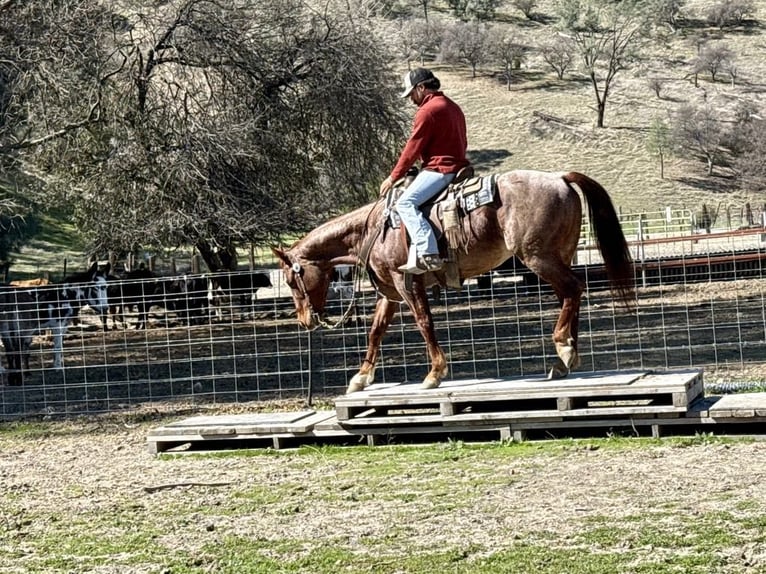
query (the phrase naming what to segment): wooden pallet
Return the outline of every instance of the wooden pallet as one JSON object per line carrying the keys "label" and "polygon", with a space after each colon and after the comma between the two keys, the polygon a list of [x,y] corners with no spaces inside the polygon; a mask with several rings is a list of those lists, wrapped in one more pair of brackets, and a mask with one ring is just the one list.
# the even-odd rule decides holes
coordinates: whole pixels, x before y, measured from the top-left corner
{"label": "wooden pallet", "polygon": [[679,416],[686,412],[689,405],[703,393],[702,371],[697,369],[671,371],[616,371],[580,374],[560,380],[550,381],[541,377],[528,377],[458,381],[446,381],[437,389],[422,389],[417,385],[373,385],[367,390],[335,399],[337,419],[349,429],[383,425],[437,424],[463,424],[469,421],[507,423],[522,420],[541,422],[558,422],[574,418],[586,418]]}
{"label": "wooden pallet", "polygon": [[154,429],[146,436],[149,453],[156,454],[187,445],[205,449],[237,448],[242,445],[281,448],[288,439],[296,439],[305,441],[351,435],[339,426],[330,424],[321,425],[330,419],[335,420],[335,411],[323,411],[305,410],[292,412],[209,416],[195,416]]}

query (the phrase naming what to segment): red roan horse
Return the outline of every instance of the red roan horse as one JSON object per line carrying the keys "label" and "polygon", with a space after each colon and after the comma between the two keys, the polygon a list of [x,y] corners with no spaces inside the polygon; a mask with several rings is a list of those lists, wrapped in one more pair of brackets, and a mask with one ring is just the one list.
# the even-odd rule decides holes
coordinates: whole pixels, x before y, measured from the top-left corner
{"label": "red roan horse", "polygon": [[[614,296],[630,308],[634,299],[634,272],[631,257],[613,205],[606,191],[599,183],[580,173],[552,173],[518,169],[498,176],[495,202],[470,212],[461,223],[468,242],[465,252],[458,260],[460,280],[488,272],[514,255],[554,289],[562,307],[552,336],[559,359],[550,374],[551,378],[563,377],[579,365],[577,346],[579,314],[583,283],[571,269],[579,238],[582,219],[582,204],[574,183],[586,198],[592,225]],[[374,371],[382,339],[401,301],[407,303],[425,340],[432,367],[422,383],[421,388],[437,388],[447,373],[446,357],[436,338],[426,288],[435,283],[445,283],[443,271],[414,276],[410,282],[396,269],[406,261],[408,250],[401,233],[389,231],[380,237],[385,215],[385,201],[381,199],[323,224],[285,250],[273,248],[291,290],[300,324],[309,329],[315,328],[322,320],[333,267],[343,264],[364,266],[379,294],[363,363],[347,389],[348,394],[363,389],[374,382]]]}

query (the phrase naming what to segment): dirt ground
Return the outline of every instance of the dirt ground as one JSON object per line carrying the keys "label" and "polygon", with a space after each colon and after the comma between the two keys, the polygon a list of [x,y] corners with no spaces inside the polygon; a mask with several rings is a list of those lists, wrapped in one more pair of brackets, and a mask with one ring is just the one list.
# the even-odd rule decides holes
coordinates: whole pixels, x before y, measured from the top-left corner
{"label": "dirt ground", "polygon": [[[20,440],[0,433],[0,490],[11,504],[3,504],[0,532],[12,548],[23,548],[22,557],[0,567],[0,572],[32,572],[27,566],[40,558],[35,547],[23,542],[29,537],[94,512],[126,519],[154,512],[157,529],[172,527],[162,521],[177,521],[161,542],[175,549],[182,548],[194,556],[203,545],[230,534],[272,540],[313,540],[317,545],[382,537],[393,527],[407,529],[412,548],[459,547],[507,548],[515,540],[538,539],[543,532],[555,533],[557,541],[576,537],[589,522],[608,518],[627,528],[634,527],[638,516],[647,523],[677,521],[678,536],[685,536],[689,518],[705,521],[716,514],[740,511],[761,517],[766,511],[766,442],[696,444],[682,448],[663,445],[613,451],[574,443],[559,452],[484,462],[480,459],[444,478],[455,490],[457,499],[468,501],[438,513],[418,496],[389,500],[383,505],[361,469],[357,482],[349,482],[348,465],[337,467],[317,456],[305,465],[307,455],[246,457],[190,457],[158,458],[148,454],[144,440],[152,423],[62,423],[67,431],[49,437]],[[287,484],[302,485],[285,504],[300,504],[301,512],[288,513],[267,505],[252,513],[226,515],[197,514],[196,509],[230,504],[234,494],[252,488],[281,490]],[[720,548],[728,567],[720,572],[747,573],[766,572],[766,546],[762,539]],[[396,490],[415,493],[425,486],[423,472],[415,468],[396,479]],[[337,490],[347,496],[324,496],[328,478],[338,483]],[[639,551],[655,555],[669,550],[649,545]],[[148,572],[120,567],[99,572]],[[170,509],[176,509],[177,519],[163,514]]]}

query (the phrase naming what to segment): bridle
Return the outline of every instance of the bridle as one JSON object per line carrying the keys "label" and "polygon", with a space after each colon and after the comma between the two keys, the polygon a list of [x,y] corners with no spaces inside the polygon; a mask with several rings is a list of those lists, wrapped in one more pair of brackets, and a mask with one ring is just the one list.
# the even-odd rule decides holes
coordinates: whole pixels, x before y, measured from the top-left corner
{"label": "bridle", "polygon": [[311,299],[302,276],[303,268],[299,262],[295,261],[291,264],[291,269],[295,276],[295,281],[303,297],[306,301],[310,315],[316,324],[330,330],[334,329],[345,324],[353,311],[356,308],[357,294],[361,286],[361,274],[357,273],[354,288],[354,294],[348,307],[339,320],[333,323],[328,321],[315,311],[311,303]]}
{"label": "bridle", "polygon": [[[362,271],[367,268],[367,261],[374,242],[382,234],[385,217],[381,220],[381,225],[376,225],[371,234],[367,233],[370,226],[370,219],[375,211],[374,208],[369,211],[362,242],[358,254],[356,265],[357,271],[354,283],[353,296],[345,312],[337,322],[333,323],[327,321],[314,310],[302,276],[303,266],[297,261],[291,262],[291,268],[296,278],[296,283],[304,299],[306,300],[311,317],[318,325],[328,329],[334,329],[345,324],[356,308],[357,294],[361,291]],[[376,205],[385,201],[391,203],[393,195],[390,191],[386,197],[381,197],[376,201]],[[377,287],[373,280],[373,285],[377,292]]]}

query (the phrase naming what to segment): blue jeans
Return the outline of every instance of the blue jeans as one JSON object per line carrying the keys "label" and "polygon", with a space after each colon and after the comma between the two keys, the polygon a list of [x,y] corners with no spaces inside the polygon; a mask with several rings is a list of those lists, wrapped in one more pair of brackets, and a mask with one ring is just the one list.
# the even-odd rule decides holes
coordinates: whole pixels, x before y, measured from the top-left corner
{"label": "blue jeans", "polygon": [[436,238],[430,223],[425,219],[419,207],[430,199],[449,184],[455,177],[455,173],[445,174],[434,171],[422,170],[404,191],[396,204],[397,211],[410,236],[412,243],[415,247],[418,256],[439,253]]}

